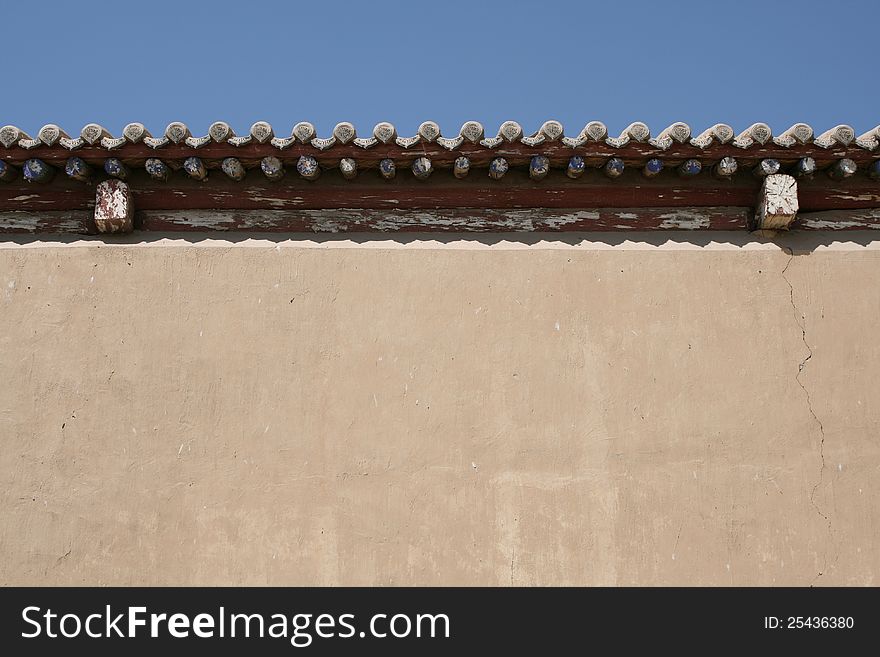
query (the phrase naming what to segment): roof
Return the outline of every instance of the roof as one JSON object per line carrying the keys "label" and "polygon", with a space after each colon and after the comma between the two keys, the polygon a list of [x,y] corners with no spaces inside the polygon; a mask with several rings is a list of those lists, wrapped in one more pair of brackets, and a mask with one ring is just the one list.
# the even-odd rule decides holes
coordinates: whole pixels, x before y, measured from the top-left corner
{"label": "roof", "polygon": [[[518,122],[506,121],[492,137],[479,122],[467,121],[455,135],[444,135],[437,123],[426,121],[413,136],[401,137],[391,123],[378,123],[368,136],[359,136],[352,123],[338,123],[330,136],[319,138],[312,123],[296,123],[288,136],[278,136],[267,122],[255,122],[247,134],[237,136],[226,122],[214,122],[203,136],[194,136],[185,123],[173,122],[155,137],[140,123],[129,123],[118,137],[91,123],[73,137],[54,124],[45,126],[33,138],[12,125],[0,128],[0,232],[171,230],[554,230],[743,229],[756,226],[828,229],[880,227],[880,126],[857,137],[850,126],[839,125],[818,134],[801,122],[775,136],[765,123],[755,123],[739,133],[721,122],[695,135],[685,123],[675,123],[653,136],[645,123],[632,123],[619,136],[609,136],[606,126],[595,120],[569,136],[559,121],[546,121],[536,133],[527,136]],[[119,217],[105,218],[113,207],[124,208]]]}
{"label": "roof", "polygon": [[268,143],[281,151],[296,143],[309,145],[319,151],[350,143],[366,150],[380,144],[393,144],[408,149],[422,143],[435,143],[449,151],[468,143],[492,149],[507,143],[520,143],[529,146],[558,141],[569,148],[597,142],[617,149],[633,142],[647,144],[659,154],[676,144],[689,144],[703,150],[717,144],[731,144],[742,149],[771,144],[785,148],[806,144],[827,148],[838,145],[873,151],[880,145],[880,125],[857,138],[852,127],[842,124],[817,134],[809,124],[797,123],[775,137],[767,123],[756,123],[738,133],[728,124],[718,123],[695,135],[686,123],[676,122],[653,136],[648,126],[641,122],[633,122],[617,136],[610,136],[604,123],[597,121],[588,122],[578,133],[565,135],[561,122],[549,120],[533,135],[526,135],[518,122],[505,121],[492,137],[478,121],[467,121],[455,134],[443,135],[439,125],[432,121],[423,122],[414,136],[401,137],[392,123],[379,122],[368,136],[359,136],[353,124],[346,122],[338,123],[329,137],[319,137],[313,125],[307,122],[297,123],[287,136],[279,136],[268,122],[255,122],[246,135],[236,135],[227,122],[214,122],[203,136],[194,136],[189,127],[183,122],[171,122],[162,134],[155,136],[140,123],[128,123],[119,136],[114,136],[100,125],[93,123],[84,126],[78,135],[72,136],[55,124],[44,125],[33,138],[14,125],[0,127],[0,146],[30,149],[40,146],[59,146],[72,151],[87,146],[99,146],[108,150],[115,150],[127,144],[144,144],[156,150],[175,143],[198,149],[210,143],[226,143],[237,146]]}

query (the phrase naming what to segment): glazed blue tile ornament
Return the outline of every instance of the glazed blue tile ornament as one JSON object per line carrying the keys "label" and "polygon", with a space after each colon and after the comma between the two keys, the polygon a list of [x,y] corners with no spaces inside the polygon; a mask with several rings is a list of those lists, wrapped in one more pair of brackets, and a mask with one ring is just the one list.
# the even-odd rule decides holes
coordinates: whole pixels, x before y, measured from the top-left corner
{"label": "glazed blue tile ornament", "polygon": [[416,178],[420,180],[427,180],[433,171],[433,167],[430,159],[426,157],[418,157],[413,163],[411,168]]}
{"label": "glazed blue tile ornament", "polygon": [[604,169],[605,175],[610,178],[617,178],[623,174],[625,167],[624,161],[618,157],[613,157],[605,164]]}
{"label": "glazed blue tile ornament", "polygon": [[724,179],[728,179],[735,175],[738,169],[738,164],[736,159],[730,156],[726,156],[720,160],[713,170],[716,177]]}
{"label": "glazed blue tile ornament", "polygon": [[586,169],[586,164],[584,158],[580,156],[574,156],[569,159],[566,170],[566,174],[569,178],[576,179],[581,177]]}
{"label": "glazed blue tile ornament", "polygon": [[156,180],[167,181],[170,174],[170,169],[160,158],[148,158],[145,163],[145,169],[150,177]]}
{"label": "glazed blue tile ornament", "polygon": [[702,165],[700,160],[691,158],[684,161],[678,168],[679,175],[683,177],[690,177],[698,175],[702,169]]}
{"label": "glazed blue tile ornament", "polygon": [[339,165],[340,172],[345,179],[351,180],[357,177],[358,169],[356,160],[352,158],[341,158]]}
{"label": "glazed blue tile ornament", "polygon": [[320,175],[320,169],[317,160],[311,156],[302,156],[298,159],[296,167],[299,175],[308,180],[316,180]]}
{"label": "glazed blue tile ornament", "polygon": [[395,164],[393,160],[389,158],[385,158],[379,162],[379,170],[380,174],[384,179],[389,180],[393,179],[396,174],[396,168]]}
{"label": "glazed blue tile ornament", "polygon": [[811,178],[818,168],[814,158],[808,156],[799,159],[793,170],[793,174],[798,178]]}
{"label": "glazed blue tile ornament", "polygon": [[43,161],[39,159],[27,159],[22,167],[23,175],[26,181],[32,183],[45,183],[50,181],[54,175],[54,169]]}
{"label": "glazed blue tile ornament", "polygon": [[767,176],[779,173],[781,169],[781,165],[779,161],[771,158],[767,158],[760,161],[757,166],[753,170],[753,175],[759,178],[763,178]]}
{"label": "glazed blue tile ornament", "polygon": [[504,158],[499,157],[492,160],[489,167],[489,176],[495,180],[499,180],[506,174],[509,169],[508,161]]}
{"label": "glazed blue tile ornament", "polygon": [[546,156],[538,155],[531,158],[529,169],[529,175],[534,180],[541,180],[546,177],[550,169],[550,161]]}
{"label": "glazed blue tile ornament", "polygon": [[125,165],[117,158],[106,158],[104,165],[105,172],[108,176],[122,180],[125,180],[128,176],[128,171]]}
{"label": "glazed blue tile ornament", "polygon": [[[279,158],[272,156],[268,156],[261,159],[260,166],[261,170],[268,180],[277,181],[284,177],[285,171],[283,164]],[[300,165],[298,162],[297,168],[299,171]],[[317,168],[316,162],[314,165]]]}
{"label": "glazed blue tile ornament", "polygon": [[236,181],[240,181],[244,179],[246,175],[246,170],[239,159],[231,157],[222,160],[221,165],[221,169],[226,176],[232,180]]}
{"label": "glazed blue tile ornament", "polygon": [[185,172],[192,178],[199,181],[203,181],[207,180],[208,174],[207,169],[201,159],[197,157],[189,157],[184,161],[183,166]]}
{"label": "glazed blue tile ornament", "polygon": [[642,172],[645,177],[653,177],[661,173],[664,167],[663,161],[658,158],[651,158],[644,165]]}
{"label": "glazed blue tile ornament", "polygon": [[857,165],[851,158],[842,158],[828,170],[828,175],[835,180],[842,180],[853,176],[857,170]]}
{"label": "glazed blue tile ornament", "polygon": [[67,159],[65,166],[65,173],[69,178],[83,182],[90,182],[92,175],[92,169],[85,161],[78,157],[74,156]]}

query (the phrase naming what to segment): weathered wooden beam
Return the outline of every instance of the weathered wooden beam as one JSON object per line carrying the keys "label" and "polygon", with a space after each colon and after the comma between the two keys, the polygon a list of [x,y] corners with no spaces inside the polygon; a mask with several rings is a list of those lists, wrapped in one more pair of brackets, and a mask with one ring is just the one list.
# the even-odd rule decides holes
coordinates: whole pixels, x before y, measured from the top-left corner
{"label": "weathered wooden beam", "polygon": [[[450,170],[437,170],[427,184],[405,175],[391,182],[383,181],[374,171],[362,171],[355,180],[346,180],[335,170],[325,171],[320,181],[312,184],[295,175],[270,183],[261,175],[249,175],[243,182],[233,182],[224,175],[215,175],[205,182],[192,180],[182,172],[173,174],[166,182],[152,178],[143,171],[133,170],[129,182],[138,209],[184,209],[227,208],[231,209],[290,208],[416,208],[459,207],[520,208],[720,206],[754,207],[762,182],[743,171],[723,182],[709,176],[696,176],[684,184],[676,177],[644,178],[639,170],[627,169],[621,177],[612,181],[592,172],[576,180],[554,171],[541,182],[531,181],[525,170],[511,170],[500,181],[487,178],[484,170],[457,180]],[[94,203],[94,191],[63,175],[48,185],[29,185],[20,178],[0,185],[0,210],[55,210],[88,209]],[[855,176],[843,181],[832,181],[825,175],[797,181],[801,212],[880,207],[880,185],[865,176]]]}
{"label": "weathered wooden beam", "polygon": [[[565,230],[577,231],[664,230],[743,230],[752,211],[748,208],[704,207],[700,208],[667,208],[515,209],[454,208],[427,210],[374,209],[362,210],[205,210],[138,210],[134,217],[134,230],[161,231],[196,231],[203,230],[288,232],[402,231],[492,231]],[[0,212],[0,233],[66,233],[87,234],[96,232],[93,213],[86,210]],[[801,230],[880,230],[880,208],[799,213],[792,227]]]}
{"label": "weathered wooden beam", "polygon": [[794,227],[801,229],[826,230],[859,230],[870,229],[875,230],[880,229],[880,207],[871,209],[839,210],[805,213],[799,213],[795,222]]}
{"label": "weathered wooden beam", "polygon": [[95,232],[93,213],[87,210],[55,210],[51,211],[0,211],[0,233],[65,233],[86,234]]}
{"label": "weathered wooden beam", "polygon": [[764,179],[755,216],[755,229],[772,230],[787,230],[795,219],[798,211],[798,196],[797,181],[791,176],[784,174],[771,174]]}
{"label": "weathered wooden beam", "polygon": [[100,182],[96,187],[96,193],[94,223],[98,233],[127,233],[133,230],[133,205],[129,186],[124,182],[118,179],[110,179]]}
{"label": "weathered wooden beam", "polygon": [[138,230],[151,231],[211,231],[320,232],[411,232],[416,231],[473,232],[593,231],[650,230],[745,230],[751,212],[749,208],[668,208],[529,209],[500,210],[475,208],[456,208],[425,210],[376,209],[364,210],[189,210],[158,210],[138,211],[135,222]]}

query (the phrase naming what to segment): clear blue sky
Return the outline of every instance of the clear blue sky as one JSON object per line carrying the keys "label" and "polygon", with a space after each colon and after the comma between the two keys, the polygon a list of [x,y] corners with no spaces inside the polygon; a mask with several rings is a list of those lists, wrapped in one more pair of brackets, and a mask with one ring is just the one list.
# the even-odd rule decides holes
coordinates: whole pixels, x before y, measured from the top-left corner
{"label": "clear blue sky", "polygon": [[0,124],[13,123],[33,135],[44,123],[57,123],[73,135],[87,122],[98,122],[117,136],[126,122],[142,121],[155,135],[174,119],[186,122],[195,135],[205,134],[212,120],[226,120],[241,134],[256,120],[268,120],[280,135],[302,120],[312,121],[324,137],[338,121],[349,120],[366,136],[378,120],[392,121],[403,135],[413,134],[421,120],[437,120],[445,134],[456,133],[464,120],[480,120],[492,135],[503,120],[515,119],[530,133],[548,118],[560,120],[573,135],[589,120],[602,120],[614,134],[634,120],[646,121],[655,134],[675,120],[684,120],[697,132],[717,122],[728,122],[738,131],[757,121],[766,121],[778,133],[798,120],[810,123],[817,132],[847,122],[860,134],[880,123],[880,4],[879,0],[679,2],[610,0],[605,2],[436,1],[286,2],[247,0],[240,2],[99,2],[84,0],[77,2],[5,2],[2,10],[4,74],[0,106]]}

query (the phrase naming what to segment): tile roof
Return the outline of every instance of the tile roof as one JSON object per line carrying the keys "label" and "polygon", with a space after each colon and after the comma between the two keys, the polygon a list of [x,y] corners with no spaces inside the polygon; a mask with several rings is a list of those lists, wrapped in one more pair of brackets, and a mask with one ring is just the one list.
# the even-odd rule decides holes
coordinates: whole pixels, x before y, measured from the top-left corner
{"label": "tile roof", "polygon": [[[631,123],[619,136],[609,136],[606,125],[593,120],[574,135],[566,135],[561,123],[549,120],[529,136],[518,123],[506,120],[492,137],[479,122],[467,121],[454,136],[445,136],[437,124],[428,120],[412,136],[402,137],[391,123],[377,123],[369,136],[361,137],[351,123],[339,123],[328,137],[319,137],[312,123],[297,123],[288,136],[277,136],[271,125],[257,121],[245,135],[237,135],[226,122],[213,122],[205,135],[195,137],[185,124],[173,121],[160,136],[154,136],[140,123],[130,123],[117,138],[97,124],[89,124],[73,137],[54,124],[42,127],[34,139],[14,126],[0,127],[0,232],[110,232],[136,230],[581,230],[728,229],[740,227],[880,228],[880,126],[857,137],[850,126],[838,125],[817,135],[808,124],[798,123],[774,137],[768,125],[759,122],[738,133],[727,124],[717,124],[694,136],[685,123],[674,123],[653,136],[645,123]],[[98,213],[102,206],[120,211]]]}
{"label": "tile roof", "polygon": [[360,137],[351,122],[338,123],[329,137],[319,137],[313,125],[307,122],[298,122],[287,136],[277,136],[272,126],[263,120],[254,123],[247,134],[238,136],[227,123],[220,121],[211,124],[206,135],[194,136],[186,123],[171,122],[161,135],[153,136],[140,122],[126,125],[120,136],[114,136],[102,126],[92,123],[83,127],[78,136],[72,136],[55,124],[44,125],[34,138],[12,125],[0,127],[0,145],[10,148],[30,149],[43,146],[58,146],[73,151],[85,146],[96,146],[111,150],[130,144],[142,143],[155,150],[174,143],[197,149],[211,143],[225,143],[235,146],[267,143],[281,150],[296,144],[308,144],[319,152],[348,143],[367,150],[380,144],[394,144],[406,150],[422,143],[434,143],[448,150],[454,150],[467,143],[493,149],[505,144],[520,143],[529,146],[537,146],[546,142],[558,142],[565,146],[576,147],[598,142],[617,149],[633,142],[647,144],[660,154],[675,144],[687,144],[704,150],[716,144],[729,144],[742,149],[771,144],[784,148],[808,144],[823,148],[852,146],[874,152],[880,145],[880,125],[858,137],[851,126],[839,125],[816,135],[812,127],[798,122],[775,137],[767,123],[756,123],[737,134],[731,126],[720,122],[694,136],[687,123],[674,123],[653,136],[648,126],[641,122],[633,122],[616,137],[609,136],[606,126],[598,121],[590,121],[575,135],[566,135],[560,122],[552,120],[545,122],[537,132],[527,136],[516,121],[505,121],[494,136],[487,135],[482,125],[474,120],[464,123],[456,135],[444,136],[438,124],[432,121],[423,122],[414,136],[402,137],[391,123],[378,123],[367,137]]}

